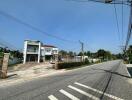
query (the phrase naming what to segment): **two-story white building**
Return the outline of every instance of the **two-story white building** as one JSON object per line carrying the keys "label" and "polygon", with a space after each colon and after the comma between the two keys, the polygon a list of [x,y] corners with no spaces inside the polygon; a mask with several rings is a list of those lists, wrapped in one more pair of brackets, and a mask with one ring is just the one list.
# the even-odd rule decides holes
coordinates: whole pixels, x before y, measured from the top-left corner
{"label": "two-story white building", "polygon": [[40,61],[44,62],[45,61],[57,61],[58,59],[58,48],[54,46],[50,45],[42,45],[44,44],[39,41],[33,40],[25,40],[24,43],[24,49],[23,56],[24,58],[23,63],[25,64],[27,62],[36,62],[40,63]]}

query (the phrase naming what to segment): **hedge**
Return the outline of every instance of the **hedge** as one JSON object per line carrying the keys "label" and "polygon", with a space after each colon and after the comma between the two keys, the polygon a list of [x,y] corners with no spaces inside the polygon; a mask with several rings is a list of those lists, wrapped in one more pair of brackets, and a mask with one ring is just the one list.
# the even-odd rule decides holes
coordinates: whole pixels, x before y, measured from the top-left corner
{"label": "hedge", "polygon": [[56,69],[60,69],[71,68],[80,66],[84,65],[88,65],[90,63],[87,61],[83,62],[67,62],[59,63],[56,65]]}

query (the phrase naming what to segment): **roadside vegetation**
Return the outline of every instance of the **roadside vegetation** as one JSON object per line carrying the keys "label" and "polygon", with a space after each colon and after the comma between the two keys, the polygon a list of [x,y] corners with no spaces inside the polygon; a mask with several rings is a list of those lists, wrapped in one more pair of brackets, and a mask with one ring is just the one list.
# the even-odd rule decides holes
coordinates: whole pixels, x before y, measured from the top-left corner
{"label": "roadside vegetation", "polygon": [[56,69],[71,69],[81,67],[92,64],[87,60],[89,59],[85,60],[84,62],[65,62],[57,63],[55,70]]}
{"label": "roadside vegetation", "polygon": [[85,67],[85,66],[94,64],[103,62],[112,60],[121,59],[122,55],[120,54],[113,54],[109,51],[107,51],[103,49],[99,49],[98,51],[94,53],[89,51],[85,52],[84,51],[84,56],[82,52],[79,52],[78,54],[74,52],[71,51],[69,52],[62,50],[58,53],[61,54],[61,57],[65,57],[64,58],[68,56],[69,58],[70,56],[70,59],[76,56],[80,56],[81,57],[83,56],[88,57],[86,58],[85,58],[83,62],[82,60],[79,62],[74,62],[74,61],[72,62],[68,61],[70,62],[65,62],[61,61],[63,62],[58,62],[55,67],[55,69],[72,69],[76,68]]}
{"label": "roadside vegetation", "polygon": [[[123,58],[122,57],[122,55],[120,54],[113,54],[109,51],[103,49],[99,49],[97,52],[85,51],[84,54],[81,52],[77,53],[77,52],[70,51],[60,50],[59,52],[58,63],[57,67],[58,65],[57,69],[69,69],[73,68],[82,67],[84,66],[93,64],[102,62],[107,61],[119,59]],[[17,64],[21,63],[23,59],[23,53],[17,50],[11,50],[7,48],[0,47],[0,57],[1,63],[4,55],[4,53],[10,53],[9,66],[12,67]],[[76,57],[81,57],[83,56],[87,57],[83,59],[85,60],[82,60],[82,57],[81,60],[79,61],[72,60]],[[68,61],[64,61],[61,59],[65,58]]]}
{"label": "roadside vegetation", "polygon": [[4,53],[10,53],[9,63],[9,67],[12,66],[13,66],[22,62],[23,56],[23,55],[20,51],[16,50],[11,50],[6,47],[2,48],[4,47],[0,47],[0,67],[2,65],[2,61],[3,59]]}
{"label": "roadside vegetation", "polygon": [[[122,54],[118,53],[120,54],[113,54],[109,51],[102,49],[100,49],[96,52],[86,51],[84,52],[84,56],[87,56],[88,58],[95,59],[93,58],[100,59],[102,61],[112,60],[121,59],[122,58]],[[69,52],[64,50],[60,50],[59,55],[59,56],[64,57],[68,57],[66,56],[70,57],[79,56],[83,56],[83,53],[81,52],[78,53],[70,51]]]}

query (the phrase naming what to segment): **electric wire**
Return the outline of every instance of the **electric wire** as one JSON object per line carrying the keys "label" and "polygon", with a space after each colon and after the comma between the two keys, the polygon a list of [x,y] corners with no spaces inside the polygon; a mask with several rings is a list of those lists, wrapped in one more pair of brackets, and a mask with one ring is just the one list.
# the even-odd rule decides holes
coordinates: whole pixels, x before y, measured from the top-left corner
{"label": "electric wire", "polygon": [[30,28],[42,34],[50,37],[55,38],[59,40],[71,43],[76,43],[77,41],[68,40],[55,35],[47,33],[48,32],[45,32],[42,30],[30,24],[25,22],[22,20],[21,20],[18,18],[5,12],[0,10],[0,14],[15,21],[19,23],[24,25],[25,26]]}
{"label": "electric wire", "polygon": [[126,51],[131,37],[132,31],[132,17],[131,19],[132,15],[132,6],[130,10],[129,22],[128,31],[126,41],[124,51],[125,53]]}
{"label": "electric wire", "polygon": [[19,51],[21,50],[17,48],[17,47],[10,43],[6,41],[1,38],[0,39],[0,46],[4,48],[7,48],[11,50],[19,50]]}
{"label": "electric wire", "polygon": [[124,10],[123,4],[123,0],[122,1],[122,47],[124,44],[123,45],[124,41],[124,26],[123,28],[124,24],[124,20],[123,22],[124,18],[124,12],[123,8]]}
{"label": "electric wire", "polygon": [[117,31],[119,42],[121,42],[120,36],[120,32],[118,19],[116,6],[114,3],[114,7],[115,17],[116,21]]}

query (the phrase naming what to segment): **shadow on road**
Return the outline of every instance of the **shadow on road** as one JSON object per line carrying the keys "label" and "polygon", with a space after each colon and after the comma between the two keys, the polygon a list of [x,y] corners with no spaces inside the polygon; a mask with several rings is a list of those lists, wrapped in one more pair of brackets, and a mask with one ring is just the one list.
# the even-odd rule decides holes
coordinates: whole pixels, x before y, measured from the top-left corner
{"label": "shadow on road", "polygon": [[101,69],[97,69],[91,68],[94,70],[100,70],[111,74],[108,75],[108,80],[105,87],[103,91],[103,93],[100,98],[100,100],[103,100],[104,94],[106,91],[109,85],[112,78],[112,76],[113,74],[121,76],[121,77],[132,78],[132,77],[121,74],[120,73],[109,70]]}
{"label": "shadow on road", "polygon": [[91,68],[94,70],[100,70],[113,74],[117,75],[128,78],[132,78],[132,77],[121,74],[117,72],[114,72],[110,70],[101,69],[97,69]]}
{"label": "shadow on road", "polygon": [[12,76],[17,76],[17,74],[10,74],[12,75],[8,75],[7,78],[14,77]]}

